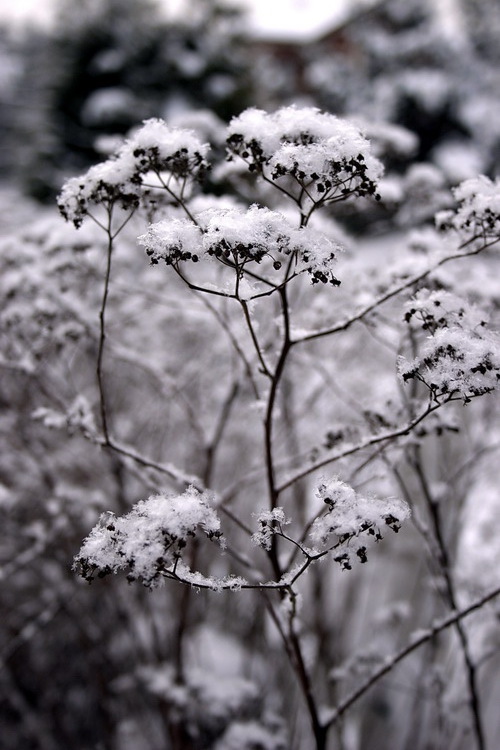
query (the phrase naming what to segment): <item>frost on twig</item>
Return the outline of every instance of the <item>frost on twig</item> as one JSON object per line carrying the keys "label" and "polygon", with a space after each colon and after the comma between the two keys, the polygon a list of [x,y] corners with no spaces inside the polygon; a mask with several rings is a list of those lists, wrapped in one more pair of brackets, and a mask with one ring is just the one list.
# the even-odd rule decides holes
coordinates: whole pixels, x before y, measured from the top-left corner
{"label": "frost on twig", "polygon": [[112,514],[103,514],[99,523],[85,540],[75,560],[74,566],[87,581],[91,582],[96,577],[102,577],[128,567],[128,580],[141,580],[147,586],[152,587],[158,584],[167,572],[175,568],[189,539],[195,537],[199,531],[224,546],[224,542],[220,528],[220,521],[212,505],[211,495],[207,492],[201,493],[190,486],[182,495],[170,496],[164,492],[139,502],[126,516],[116,517]]}

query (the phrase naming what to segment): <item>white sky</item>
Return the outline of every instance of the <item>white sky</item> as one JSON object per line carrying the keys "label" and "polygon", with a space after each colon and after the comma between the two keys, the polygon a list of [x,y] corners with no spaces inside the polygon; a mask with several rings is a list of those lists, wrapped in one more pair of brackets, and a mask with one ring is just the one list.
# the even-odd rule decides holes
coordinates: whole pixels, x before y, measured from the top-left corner
{"label": "white sky", "polygon": [[[251,24],[257,31],[267,31],[286,34],[295,33],[299,30],[304,34],[312,32],[338,15],[350,0],[235,0],[240,4],[249,8]],[[0,20],[6,20],[19,24],[29,22],[46,24],[50,22],[52,7],[52,0],[0,0]],[[164,0],[169,6],[181,4],[182,0]]]}
{"label": "white sky", "polygon": [[0,20],[5,21],[20,23],[31,20],[36,22],[47,23],[50,18],[50,0],[0,0]]}
{"label": "white sky", "polygon": [[[260,36],[284,36],[288,38],[298,38],[305,40],[343,16],[344,11],[353,4],[354,0],[229,0],[247,7],[250,12],[250,24]],[[50,24],[53,0],[0,0],[0,21],[8,21],[21,25],[27,22]],[[461,36],[461,20],[456,8],[456,0],[439,0],[434,9],[442,24],[453,37]],[[181,7],[185,0],[162,0],[169,9]],[[355,0],[360,3],[370,4],[376,0]]]}

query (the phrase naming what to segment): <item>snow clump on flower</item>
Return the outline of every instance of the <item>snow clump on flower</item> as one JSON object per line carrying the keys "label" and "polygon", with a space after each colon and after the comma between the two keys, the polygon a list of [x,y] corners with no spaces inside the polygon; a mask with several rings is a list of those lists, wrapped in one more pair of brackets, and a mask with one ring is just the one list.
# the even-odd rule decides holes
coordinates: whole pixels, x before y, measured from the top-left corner
{"label": "snow clump on flower", "polygon": [[474,397],[490,392],[498,387],[500,379],[500,335],[487,328],[488,320],[485,312],[471,305],[466,301],[452,294],[441,290],[432,292],[426,289],[421,291],[407,303],[406,322],[419,321],[422,329],[430,334],[424,341],[418,357],[411,361],[400,357],[399,372],[404,381],[416,379],[423,383],[431,392],[434,399],[460,397],[467,403]]}
{"label": "snow clump on flower", "polygon": [[150,225],[146,233],[138,237],[138,242],[144,246],[152,264],[157,264],[161,259],[168,265],[172,265],[181,261],[190,260],[197,262],[203,250],[201,229],[189,219],[168,219]]}
{"label": "snow clump on flower", "polygon": [[346,542],[350,543],[352,546],[337,554],[334,559],[346,570],[350,570],[356,555],[360,562],[367,562],[366,546],[353,541],[363,532],[379,541],[382,537],[381,529],[388,527],[397,533],[410,514],[409,506],[403,500],[394,498],[377,498],[364,496],[358,493],[349,485],[335,477],[322,481],[317,488],[316,496],[328,506],[328,511],[314,521],[310,533],[311,539],[316,546],[323,547],[331,545],[335,549]]}
{"label": "snow clump on flower", "polygon": [[376,184],[383,172],[382,163],[372,154],[369,142],[355,125],[315,108],[298,108],[291,106],[282,108],[271,115],[260,109],[250,108],[232,120],[228,128],[227,146],[231,155],[237,155],[247,163],[250,171],[261,174],[267,169],[266,175],[275,181],[283,177],[293,177],[302,189],[306,188],[315,203],[341,200],[351,195],[372,195],[376,197]]}
{"label": "snow clump on flower", "polygon": [[259,546],[269,551],[271,549],[272,537],[277,533],[281,532],[283,526],[289,524],[290,520],[286,518],[284,511],[282,507],[277,507],[270,511],[264,510],[259,513],[257,517],[257,522],[259,526],[259,530],[252,535],[252,542],[257,546]]}
{"label": "snow clump on flower", "polygon": [[212,498],[208,492],[199,493],[194,487],[189,487],[182,495],[173,496],[163,493],[151,496],[135,505],[129,513],[121,517],[116,517],[112,514],[104,514],[84,542],[75,560],[75,567],[88,582],[97,577],[103,577],[124,568],[129,568],[128,580],[141,579],[146,586],[155,586],[180,557],[188,539],[194,537],[199,529],[210,539],[214,539],[223,544],[219,518],[211,504]]}
{"label": "snow clump on flower", "polygon": [[468,240],[475,238],[490,242],[500,239],[500,177],[493,181],[483,175],[463,181],[454,191],[454,195],[459,204],[457,210],[438,213],[436,219],[438,226],[444,229],[454,229],[458,231]]}
{"label": "snow clump on flower", "polygon": [[154,264],[162,258],[168,266],[187,260],[198,261],[202,255],[214,258],[226,264],[232,264],[240,270],[250,261],[260,263],[267,258],[271,270],[279,271],[289,256],[295,256],[294,271],[310,273],[312,283],[329,282],[336,286],[339,282],[332,274],[332,266],[341,248],[337,243],[320,232],[309,227],[293,228],[283,215],[269,209],[254,205],[246,210],[240,208],[208,209],[195,216],[196,225],[188,220],[169,219],[150,225],[146,233],[138,238]]}
{"label": "snow clump on flower", "polygon": [[202,143],[194,132],[170,127],[161,119],[150,119],[106,161],[90,168],[84,175],[70,179],[64,186],[58,198],[58,207],[65,219],[71,221],[78,227],[88,213],[91,206],[101,204],[108,205],[116,203],[126,210],[138,207],[143,190],[142,185],[145,174],[152,172],[158,175],[163,172],[181,181],[201,179],[208,167],[206,157],[210,146]]}

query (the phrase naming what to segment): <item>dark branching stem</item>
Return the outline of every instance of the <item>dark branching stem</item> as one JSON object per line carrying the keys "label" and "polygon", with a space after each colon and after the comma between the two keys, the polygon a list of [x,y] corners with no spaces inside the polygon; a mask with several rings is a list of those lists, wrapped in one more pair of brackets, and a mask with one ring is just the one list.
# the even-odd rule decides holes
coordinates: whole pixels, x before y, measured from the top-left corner
{"label": "dark branching stem", "polygon": [[299,640],[297,633],[293,629],[292,623],[289,630],[288,639],[291,646],[293,662],[306,700],[316,744],[316,750],[325,750],[326,746],[327,732],[327,727],[322,724],[320,718],[318,709],[312,689],[310,678],[305,665]]}
{"label": "dark branching stem", "polygon": [[260,364],[262,373],[271,378],[273,377],[264,359],[264,357],[252,323],[250,314],[247,302],[239,297],[238,299],[242,308],[246,323]]}
{"label": "dark branching stem", "polygon": [[106,259],[106,265],[103,292],[99,314],[99,318],[100,324],[96,370],[99,395],[101,422],[105,446],[110,446],[110,440],[109,425],[105,394],[103,367],[104,352],[106,337],[106,311],[110,286],[113,250],[114,246],[114,241],[118,235],[130,221],[135,212],[135,209],[131,210],[127,216],[117,228],[113,230],[114,203],[110,202],[106,207],[107,222],[104,225],[89,212],[89,217],[105,231],[107,236]]}
{"label": "dark branching stem", "polygon": [[[423,469],[419,446],[414,446],[413,457],[411,464],[417,476],[432,522],[435,540],[437,544],[438,560],[446,589],[446,598],[449,605],[453,610],[457,610],[457,603],[454,584],[451,574],[449,556],[446,542],[444,538],[441,519],[438,504],[433,496]],[[477,674],[477,670],[471,655],[466,631],[462,622],[457,620],[456,629],[463,653],[469,690],[469,700],[477,746],[478,750],[485,750],[485,741],[481,715]]]}
{"label": "dark branching stem", "polygon": [[475,611],[481,610],[488,603],[500,595],[500,587],[497,587],[468,606],[447,616],[430,627],[418,636],[413,638],[409,643],[393,656],[384,660],[382,664],[359,686],[344,699],[332,712],[325,722],[326,727],[331,727],[373,686],[383,677],[394,669],[397,664],[423,645],[434,638],[440,633],[451,626],[455,625]]}
{"label": "dark branching stem", "polygon": [[221,312],[204,297],[204,295],[199,295],[199,299],[208,309],[217,321],[228,337],[238,357],[241,361],[246,375],[250,383],[256,400],[260,399],[258,387],[250,364],[243,349],[239,342],[237,337],[233,332]]}
{"label": "dark branching stem", "polygon": [[[265,437],[265,454],[270,510],[276,508],[280,492],[276,484],[273,445],[273,434],[274,412],[279,387],[285,368],[289,352],[291,347],[289,310],[286,285],[279,289],[284,330],[281,350],[273,373],[267,372],[271,380],[264,423]],[[284,631],[274,610],[269,603],[271,615],[283,640],[284,646],[298,679],[307,707],[316,744],[316,750],[326,750],[327,729],[321,723],[317,704],[314,695],[310,678],[303,657],[300,641],[294,629],[293,616],[291,616],[288,631]],[[269,558],[278,583],[282,572],[278,556],[278,535],[273,535],[269,552]],[[293,582],[308,568],[314,558],[306,555],[306,561],[294,578]],[[277,583],[282,595],[291,590],[291,583],[284,588]]]}
{"label": "dark branching stem", "polygon": [[424,271],[409,279],[403,281],[382,294],[355,314],[334,326],[323,330],[308,334],[295,341],[295,343],[303,343],[314,340],[346,330],[355,323],[362,320],[376,309],[399,294],[412,287],[418,284],[429,276],[440,267],[451,261],[480,254],[480,253],[497,244],[498,238],[482,245],[478,248],[463,252],[467,246],[471,244],[472,240],[462,244],[454,254],[441,258]]}
{"label": "dark branching stem", "polygon": [[325,750],[328,728],[321,723],[318,708],[315,700],[309,675],[306,668],[303,657],[299,639],[293,628],[293,624],[291,622],[287,633],[270,600],[266,599],[267,608],[281,638],[290,662],[297,676],[300,687],[305,699],[310,717],[312,729],[315,739],[316,746],[315,750]]}
{"label": "dark branching stem", "polygon": [[[282,346],[274,372],[272,376],[264,423],[265,435],[265,455],[269,500],[270,510],[276,508],[280,492],[276,484],[273,450],[273,433],[274,409],[280,381],[283,374],[288,354],[291,348],[288,300],[286,287],[282,287],[279,291],[281,302],[284,327]],[[277,538],[273,537],[270,553],[270,558],[275,576],[279,579],[281,572],[277,550]]]}
{"label": "dark branching stem", "polygon": [[206,487],[210,487],[217,451],[221,444],[225,429],[229,420],[230,414],[239,392],[239,384],[237,379],[232,384],[222,406],[216,426],[212,437],[205,449],[205,467],[202,478],[203,482]]}
{"label": "dark branching stem", "polygon": [[409,435],[418,424],[435,411],[440,408],[446,403],[455,400],[453,396],[450,396],[442,402],[429,404],[424,411],[411,420],[405,425],[369,438],[353,446],[319,461],[297,473],[297,474],[291,477],[275,489],[278,494],[290,487],[295,483],[318,470],[341,459],[355,454],[374,445],[385,443],[391,443],[400,437]]}
{"label": "dark branching stem", "polygon": [[107,209],[107,222],[106,231],[108,239],[107,244],[106,266],[103,292],[99,314],[100,325],[98,350],[96,370],[99,393],[101,422],[105,445],[109,446],[109,432],[103,373],[103,361],[106,336],[106,309],[109,293],[111,273],[113,246],[114,236],[112,230],[113,206],[111,203]]}

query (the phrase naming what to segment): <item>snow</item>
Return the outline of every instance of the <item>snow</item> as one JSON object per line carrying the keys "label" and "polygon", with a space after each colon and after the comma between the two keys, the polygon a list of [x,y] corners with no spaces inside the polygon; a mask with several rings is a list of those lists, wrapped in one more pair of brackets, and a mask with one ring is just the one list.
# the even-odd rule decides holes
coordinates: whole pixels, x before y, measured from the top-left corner
{"label": "snow", "polygon": [[222,738],[215,746],[214,750],[254,750],[255,747],[261,750],[285,750],[286,746],[286,740],[282,733],[277,734],[275,729],[269,729],[263,726],[260,722],[252,721],[240,721],[232,723]]}
{"label": "snow", "polygon": [[257,517],[257,522],[260,530],[252,535],[252,542],[256,545],[261,547],[267,550],[271,550],[272,537],[281,531],[282,527],[289,524],[290,520],[286,518],[283,508],[279,507],[269,510],[264,510],[259,513]]}
{"label": "snow", "polygon": [[93,127],[100,126],[104,126],[118,116],[122,115],[126,116],[140,106],[139,102],[133,94],[127,89],[118,87],[109,87],[96,90],[88,97],[82,110],[82,120],[85,125]]}
{"label": "snow", "polygon": [[260,263],[265,259],[270,260],[269,271],[279,271],[288,257],[297,254],[297,271],[307,271],[314,282],[332,280],[332,270],[336,255],[341,249],[338,244],[320,232],[308,227],[293,228],[281,213],[254,205],[247,210],[236,208],[214,208],[203,211],[195,215],[195,223],[185,219],[169,219],[150,225],[147,232],[137,239],[144,246],[153,263],[163,260],[169,265],[186,260],[197,261],[201,258],[215,258],[224,263],[246,264],[251,261]]}
{"label": "snow", "polygon": [[381,177],[383,170],[381,163],[371,155],[370,145],[357,126],[313,107],[298,108],[294,106],[282,108],[271,114],[256,108],[247,109],[239,116],[231,120],[228,130],[228,138],[241,137],[245,145],[256,142],[263,152],[263,157],[270,162],[274,172],[281,169],[288,173],[295,164],[297,169],[310,175],[314,172],[325,176],[330,173],[329,166],[331,162],[339,162],[357,159],[360,153],[366,162],[366,177],[375,182]]}
{"label": "snow", "polygon": [[45,426],[55,429],[67,429],[69,434],[80,431],[87,437],[92,437],[97,434],[97,430],[91,406],[87,399],[84,395],[80,394],[75,399],[70,405],[66,413],[62,413],[50,408],[42,407],[37,408],[32,414],[32,418],[43,422]]}
{"label": "snow", "polygon": [[498,456],[494,454],[492,458],[478,462],[478,469],[471,486],[468,491],[461,518],[461,531],[457,553],[457,574],[462,585],[469,590],[489,590],[498,585],[498,572],[500,564],[500,514],[498,488]]}
{"label": "snow", "polygon": [[93,580],[97,570],[104,575],[127,567],[131,569],[133,578],[141,578],[146,585],[153,586],[161,580],[162,571],[174,563],[189,538],[195,536],[199,529],[210,538],[221,539],[220,521],[213,507],[210,492],[200,493],[191,486],[182,495],[174,496],[164,493],[150,496],[147,500],[140,501],[126,516],[111,518],[106,513],[84,542],[75,560],[75,565],[87,580]]}
{"label": "snow", "polygon": [[400,358],[399,371],[404,381],[417,377],[431,390],[435,398],[456,394],[461,396],[466,403],[472,398],[496,389],[500,381],[500,334],[487,329],[488,316],[485,312],[469,304],[455,295],[441,291],[431,292],[424,290],[407,303],[406,321],[418,320],[423,330],[432,332],[422,344],[418,357],[409,362]]}
{"label": "snow", "polygon": [[434,163],[440,168],[450,184],[454,185],[471,178],[484,171],[484,161],[481,155],[480,149],[474,144],[464,141],[453,140],[445,142],[433,149],[432,156]]}
{"label": "snow", "polygon": [[161,258],[168,264],[180,260],[197,259],[202,250],[202,235],[200,227],[187,219],[168,219],[150,225],[146,233],[138,237],[138,243],[144,246],[153,263],[158,262]]}
{"label": "snow", "polygon": [[322,0],[275,0],[271,3],[266,0],[240,0],[240,5],[247,8],[249,12],[249,31],[255,38],[266,40],[302,43],[306,43],[313,40],[336,27],[349,17],[353,7],[368,7],[375,4],[376,0],[361,0],[355,3],[350,0],[333,0],[329,4]]}
{"label": "snow", "polygon": [[[459,185],[454,192],[455,199],[461,203],[456,212],[455,216],[451,218],[451,225],[465,234],[468,238],[474,235],[489,238],[500,238],[500,177],[493,181],[483,175],[467,180]],[[445,214],[437,219],[442,222],[447,220],[447,215]]]}
{"label": "snow", "polygon": [[206,167],[205,157],[209,149],[208,144],[203,144],[194,131],[169,127],[163,120],[154,118],[144,122],[111,158],[90,168],[84,175],[70,179],[64,186],[58,200],[58,206],[64,217],[79,226],[91,207],[98,204],[106,204],[118,201],[123,208],[137,208],[140,199],[142,182],[145,175],[152,170],[156,173],[165,171],[177,178],[196,179],[197,174]]}
{"label": "snow", "polygon": [[285,750],[286,744],[281,724],[264,706],[262,687],[253,681],[234,674],[234,668],[229,673],[224,669],[228,647],[230,655],[234,657],[234,645],[229,637],[218,635],[215,641],[212,634],[206,645],[210,649],[216,646],[215,657],[207,665],[206,652],[201,655],[204,668],[189,666],[186,670],[184,682],[177,680],[169,664],[142,668],[138,676],[148,692],[161,698],[175,715],[181,718],[198,747],[197,739],[211,737],[214,741],[210,746],[217,750]]}
{"label": "snow", "polygon": [[472,398],[495,390],[498,386],[500,378],[500,337],[493,334],[478,336],[472,332],[458,326],[438,330],[433,337],[428,338],[417,358],[409,362],[402,360],[400,364],[400,373],[404,380],[418,376],[429,388],[436,398],[451,395],[460,395],[466,403]]}
{"label": "snow", "polygon": [[153,118],[144,122],[143,126],[139,128],[125,144],[123,148],[123,153],[135,152],[138,148],[148,151],[158,148],[160,160],[166,160],[179,151],[184,151],[191,155],[198,153],[205,158],[209,149],[209,145],[201,143],[195,132],[186,129],[174,128],[169,127],[165,121],[157,118]]}
{"label": "snow", "polygon": [[388,525],[397,528],[401,523],[409,518],[410,510],[407,504],[401,499],[365,497],[357,492],[350,486],[335,476],[330,479],[323,480],[317,487],[316,496],[328,506],[328,512],[315,520],[311,529],[310,536],[313,542],[322,546],[331,543],[331,536],[356,535],[371,528],[378,531]]}

